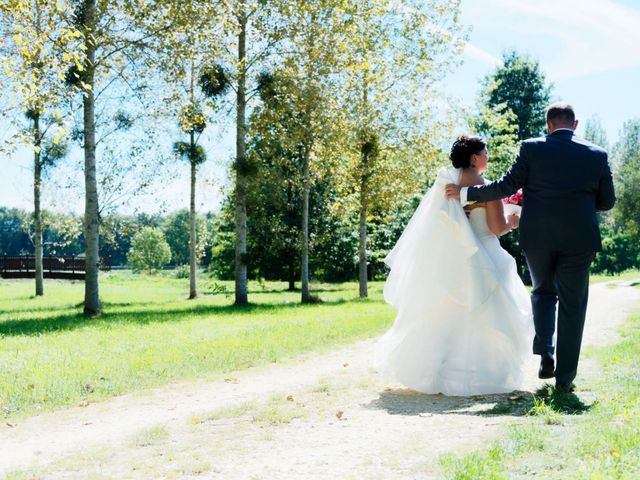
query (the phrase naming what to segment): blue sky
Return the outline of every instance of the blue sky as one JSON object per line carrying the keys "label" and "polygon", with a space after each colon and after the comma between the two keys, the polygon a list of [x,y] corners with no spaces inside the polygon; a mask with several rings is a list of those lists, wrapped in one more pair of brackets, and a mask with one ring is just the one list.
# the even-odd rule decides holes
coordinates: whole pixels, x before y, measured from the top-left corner
{"label": "blue sky", "polygon": [[462,22],[473,27],[464,55],[464,65],[448,79],[446,90],[462,99],[465,104],[472,104],[478,91],[478,80],[491,71],[499,63],[503,50],[514,48],[520,52],[527,53],[540,61],[540,65],[548,80],[555,85],[554,94],[556,99],[572,103],[580,120],[585,120],[595,114],[599,116],[611,143],[616,140],[624,121],[640,116],[640,96],[637,91],[640,84],[640,0],[462,0]]}
{"label": "blue sky", "polygon": [[[549,81],[553,83],[555,99],[572,102],[583,127],[585,119],[597,114],[606,130],[610,144],[615,141],[624,122],[640,115],[640,0],[462,0],[462,22],[473,27],[463,57],[463,65],[447,78],[442,87],[444,91],[460,100],[458,104],[473,107],[479,88],[479,81],[498,64],[504,50],[513,48],[520,52],[529,54],[538,60]],[[216,132],[209,141],[209,160],[202,168],[201,180],[198,185],[198,207],[200,211],[216,210],[219,206],[229,163],[234,151],[233,128],[224,133]],[[29,151],[21,151],[9,159],[1,158],[3,186],[0,190],[0,205],[32,209],[30,156]],[[159,206],[170,211],[188,207],[188,169],[185,165],[176,178],[157,187],[153,197],[141,198],[125,210],[139,209],[150,212],[158,211]],[[83,198],[77,198],[54,205],[57,210],[83,211]],[[45,203],[56,198],[55,192],[45,192]]]}

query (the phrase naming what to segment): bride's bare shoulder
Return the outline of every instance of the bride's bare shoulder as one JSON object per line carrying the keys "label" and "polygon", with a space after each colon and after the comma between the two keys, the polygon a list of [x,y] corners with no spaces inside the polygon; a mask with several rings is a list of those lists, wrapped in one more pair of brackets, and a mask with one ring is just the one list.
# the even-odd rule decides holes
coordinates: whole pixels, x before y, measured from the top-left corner
{"label": "bride's bare shoulder", "polygon": [[479,174],[475,171],[470,169],[471,170],[463,170],[460,180],[461,187],[477,185],[482,185],[485,183],[485,179]]}

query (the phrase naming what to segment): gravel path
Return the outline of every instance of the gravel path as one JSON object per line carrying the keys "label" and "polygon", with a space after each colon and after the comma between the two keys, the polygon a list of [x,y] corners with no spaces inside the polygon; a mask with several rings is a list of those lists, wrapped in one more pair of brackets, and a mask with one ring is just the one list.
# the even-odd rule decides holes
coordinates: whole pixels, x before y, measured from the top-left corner
{"label": "gravel path", "polygon": [[[433,478],[437,473],[437,459],[440,454],[476,448],[500,435],[503,425],[519,421],[519,416],[485,414],[497,403],[515,399],[539,388],[543,382],[537,379],[537,357],[532,356],[522,393],[465,398],[418,394],[395,384],[385,384],[370,368],[374,340],[368,340],[322,355],[310,354],[289,363],[244,370],[219,381],[177,384],[146,392],[126,395],[99,403],[31,417],[13,426],[0,425],[0,476],[26,468],[33,472],[23,478],[267,478]],[[602,346],[617,340],[617,327],[640,303],[640,289],[623,286],[614,288],[600,283],[592,287],[583,345]],[[581,375],[595,365],[583,361]]]}

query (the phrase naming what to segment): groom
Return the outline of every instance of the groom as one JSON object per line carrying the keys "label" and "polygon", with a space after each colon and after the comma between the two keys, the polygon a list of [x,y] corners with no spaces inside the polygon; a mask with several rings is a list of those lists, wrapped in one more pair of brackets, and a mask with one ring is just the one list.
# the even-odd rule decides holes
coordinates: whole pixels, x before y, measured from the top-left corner
{"label": "groom", "polygon": [[[531,298],[536,335],[533,344],[533,353],[541,355],[539,378],[556,378],[556,390],[565,394],[574,390],[573,381],[576,375],[588,299],[589,269],[596,252],[602,249],[596,211],[610,210],[616,202],[611,172],[607,160],[607,152],[573,134],[578,124],[572,105],[554,102],[547,110],[546,119],[548,134],[544,137],[525,140],[513,165],[502,178],[487,185],[461,188],[453,183],[446,186],[446,194],[449,199],[460,199],[463,204],[476,201],[483,202],[504,198],[523,188],[524,197],[520,226],[520,244],[527,260],[533,283]],[[555,331],[556,305],[558,303],[557,346],[557,365],[555,367],[553,337]]]}

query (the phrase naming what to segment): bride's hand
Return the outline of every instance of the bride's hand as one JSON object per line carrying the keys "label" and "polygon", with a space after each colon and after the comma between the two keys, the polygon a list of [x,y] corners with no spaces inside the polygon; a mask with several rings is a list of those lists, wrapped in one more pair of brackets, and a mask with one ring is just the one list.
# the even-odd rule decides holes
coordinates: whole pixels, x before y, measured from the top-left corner
{"label": "bride's hand", "polygon": [[510,214],[507,218],[507,222],[510,228],[514,229],[518,228],[519,224],[520,218],[518,215],[514,214]]}

